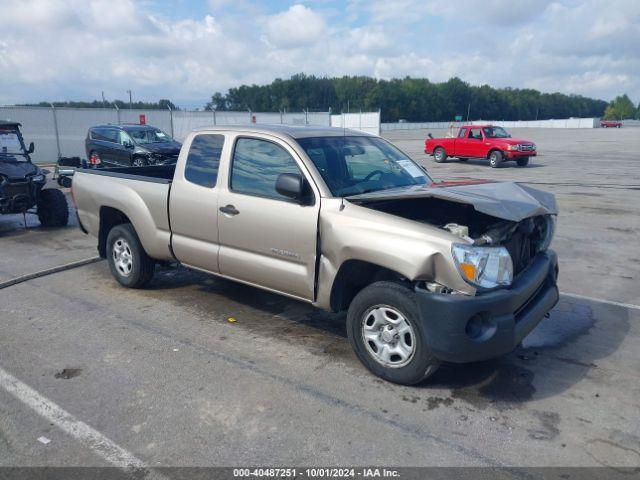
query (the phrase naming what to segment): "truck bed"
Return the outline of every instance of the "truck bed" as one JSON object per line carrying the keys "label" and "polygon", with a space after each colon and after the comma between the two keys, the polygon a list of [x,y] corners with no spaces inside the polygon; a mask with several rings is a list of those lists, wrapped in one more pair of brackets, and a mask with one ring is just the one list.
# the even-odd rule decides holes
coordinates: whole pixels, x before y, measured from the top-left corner
{"label": "truck bed", "polygon": [[105,215],[123,215],[133,224],[147,253],[154,258],[161,260],[171,259],[170,242],[170,231],[168,203],[175,165],[162,165],[158,166],[130,167],[120,167],[105,169],[77,169],[73,177],[72,190],[77,206],[77,212],[80,222],[87,231],[100,239],[101,218]]}
{"label": "truck bed", "polygon": [[99,169],[81,169],[80,172],[128,179],[149,182],[171,184],[176,167],[175,163],[171,165],[156,165],[137,167],[119,167]]}

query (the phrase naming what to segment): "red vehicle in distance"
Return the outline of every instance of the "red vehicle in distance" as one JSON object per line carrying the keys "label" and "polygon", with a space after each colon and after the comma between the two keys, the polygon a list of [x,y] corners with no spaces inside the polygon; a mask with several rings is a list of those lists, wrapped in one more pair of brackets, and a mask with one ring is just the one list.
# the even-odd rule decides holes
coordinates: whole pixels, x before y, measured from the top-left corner
{"label": "red vehicle in distance", "polygon": [[448,157],[456,157],[460,160],[465,161],[470,158],[487,158],[492,168],[496,168],[508,161],[516,161],[517,165],[523,167],[528,165],[530,157],[537,155],[536,144],[530,141],[512,138],[503,127],[488,125],[462,125],[456,137],[444,138],[433,138],[430,133],[429,138],[425,140],[425,153],[433,156],[437,163],[445,162]]}
{"label": "red vehicle in distance", "polygon": [[621,128],[622,126],[622,122],[620,121],[605,120],[601,120],[600,125],[601,128]]}

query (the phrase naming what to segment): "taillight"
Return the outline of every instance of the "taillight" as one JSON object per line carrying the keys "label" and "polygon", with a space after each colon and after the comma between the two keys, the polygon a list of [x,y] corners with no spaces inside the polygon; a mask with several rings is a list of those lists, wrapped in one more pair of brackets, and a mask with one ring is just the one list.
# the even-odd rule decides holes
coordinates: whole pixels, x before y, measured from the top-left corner
{"label": "taillight", "polygon": [[89,162],[91,165],[99,165],[101,162],[97,154],[93,153],[90,157]]}

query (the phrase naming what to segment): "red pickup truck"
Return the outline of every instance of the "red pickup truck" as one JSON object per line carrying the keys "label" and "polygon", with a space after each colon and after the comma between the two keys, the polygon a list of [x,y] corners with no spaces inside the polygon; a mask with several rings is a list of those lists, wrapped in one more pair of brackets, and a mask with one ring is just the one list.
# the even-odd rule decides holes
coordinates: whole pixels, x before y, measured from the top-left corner
{"label": "red pickup truck", "polygon": [[518,166],[525,167],[529,162],[529,158],[537,155],[536,145],[530,141],[512,138],[502,127],[490,125],[462,125],[456,137],[446,138],[434,138],[430,136],[425,142],[425,154],[433,155],[435,162],[442,163],[449,157],[455,157],[464,161],[470,158],[489,158],[490,165],[495,168],[500,166],[507,161],[516,161]]}
{"label": "red pickup truck", "polygon": [[622,122],[618,121],[606,120],[602,120],[600,123],[601,128],[621,128],[622,126]]}

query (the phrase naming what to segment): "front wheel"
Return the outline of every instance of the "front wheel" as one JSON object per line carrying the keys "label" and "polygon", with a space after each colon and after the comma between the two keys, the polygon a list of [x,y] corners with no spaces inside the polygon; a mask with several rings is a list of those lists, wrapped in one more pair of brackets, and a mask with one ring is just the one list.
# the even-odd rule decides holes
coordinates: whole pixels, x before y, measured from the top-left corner
{"label": "front wheel", "polygon": [[502,152],[498,150],[493,150],[495,151],[492,151],[489,157],[490,165],[492,168],[496,168],[500,167],[503,160],[503,156]]}
{"label": "front wheel", "polygon": [[438,147],[434,150],[433,154],[435,162],[440,163],[442,163],[446,161],[447,157],[446,151],[442,147]]}
{"label": "front wheel", "polygon": [[435,372],[439,364],[428,345],[421,325],[414,291],[393,282],[380,281],[372,284],[358,293],[349,306],[347,318],[347,331],[350,342],[360,361],[374,374],[391,382],[406,385],[412,385],[420,382]]}
{"label": "front wheel", "polygon": [[148,165],[148,163],[146,159],[140,156],[137,156],[132,159],[132,163],[131,165],[135,167],[140,167]]}
{"label": "front wheel", "polygon": [[47,227],[65,227],[68,223],[68,206],[66,198],[63,192],[54,188],[52,189],[44,189],[39,192],[37,200],[37,212],[38,218],[42,226]]}
{"label": "front wheel", "polygon": [[529,161],[529,157],[521,157],[516,160],[519,167],[524,167],[528,165]]}
{"label": "front wheel", "polygon": [[107,258],[111,272],[118,282],[126,287],[133,288],[141,288],[147,284],[153,276],[155,267],[155,261],[147,255],[132,225],[127,223],[118,225],[112,228],[107,237]]}

